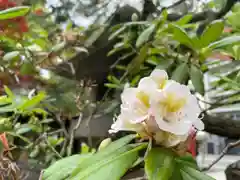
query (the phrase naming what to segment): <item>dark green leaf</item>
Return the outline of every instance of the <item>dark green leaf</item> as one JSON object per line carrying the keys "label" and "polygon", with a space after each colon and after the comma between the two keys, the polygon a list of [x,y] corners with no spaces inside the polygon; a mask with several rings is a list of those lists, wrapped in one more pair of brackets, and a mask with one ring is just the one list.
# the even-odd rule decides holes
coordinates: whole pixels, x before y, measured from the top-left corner
{"label": "dark green leaf", "polygon": [[174,71],[172,75],[172,79],[180,83],[185,83],[187,81],[189,74],[189,69],[187,63],[183,63],[177,67]]}
{"label": "dark green leaf", "polygon": [[189,36],[188,35],[186,31],[180,27],[176,25],[172,24],[171,26],[173,29],[173,36],[174,40],[178,41],[181,44],[188,46],[189,48],[193,48],[193,45],[191,37]]}
{"label": "dark green leaf", "polygon": [[218,48],[222,48],[229,45],[233,45],[237,43],[240,43],[240,36],[235,35],[237,36],[232,36],[224,38],[218,41],[214,42],[210,44],[209,44],[208,48],[213,49]]}
{"label": "dark green leaf", "polygon": [[56,162],[44,171],[43,176],[43,180],[65,180],[80,163],[92,156],[92,154],[82,154],[80,155],[74,155],[60,160]]}
{"label": "dark green leaf", "polygon": [[198,68],[194,65],[191,65],[190,73],[190,77],[193,85],[196,91],[202,95],[204,95],[204,91],[205,93],[204,89],[203,74],[200,68]]}
{"label": "dark green leaf", "polygon": [[3,56],[3,60],[5,61],[9,61],[14,60],[14,59],[19,57],[20,54],[19,51],[13,51],[8,53],[7,53]]}
{"label": "dark green leaf", "polygon": [[3,20],[15,18],[21,16],[25,16],[30,10],[30,8],[26,6],[19,6],[17,7],[9,8],[5,10],[0,11],[0,20]]}
{"label": "dark green leaf", "polygon": [[213,22],[206,28],[201,37],[201,45],[202,43],[203,47],[208,46],[211,42],[215,41],[220,37],[222,33],[224,28],[224,24],[223,22],[218,20]]}
{"label": "dark green leaf", "polygon": [[160,60],[160,61],[157,66],[156,68],[159,69],[165,69],[163,70],[167,69],[173,64],[174,60],[170,59],[164,59]]}
{"label": "dark green leaf", "polygon": [[175,164],[174,160],[175,156],[171,151],[167,149],[157,148],[153,148],[148,154],[145,160],[145,171],[147,176],[149,180],[168,180],[171,178],[172,174],[174,171]]}
{"label": "dark green leaf", "polygon": [[133,74],[138,73],[141,67],[141,66],[144,62],[147,56],[148,50],[148,45],[146,45],[142,47],[139,53],[132,61],[128,66],[127,68],[127,72],[130,74]]}
{"label": "dark green leaf", "polygon": [[155,29],[156,25],[154,24],[153,24],[150,26],[141,33],[136,42],[136,47],[140,47],[141,46],[145,43],[148,42],[148,41],[153,33]]}

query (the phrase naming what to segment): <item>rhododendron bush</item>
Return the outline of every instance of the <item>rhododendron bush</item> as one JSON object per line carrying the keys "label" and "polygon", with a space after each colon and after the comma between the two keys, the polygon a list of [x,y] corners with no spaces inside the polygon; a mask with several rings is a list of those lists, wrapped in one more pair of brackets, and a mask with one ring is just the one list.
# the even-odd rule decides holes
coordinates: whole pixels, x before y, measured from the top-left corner
{"label": "rhododendron bush", "polygon": [[[145,172],[148,180],[160,179],[169,180],[205,179],[209,180],[214,179],[199,171],[196,163],[194,159],[187,151],[188,144],[192,137],[192,132],[204,129],[204,125],[199,117],[200,113],[200,109],[196,97],[192,95],[188,87],[173,80],[169,80],[166,72],[162,70],[156,69],[147,77],[142,78],[136,88],[129,87],[125,87],[121,96],[122,103],[121,106],[121,111],[119,115],[109,131],[111,133],[115,133],[119,131],[131,131],[137,133],[137,135],[130,135],[111,143],[109,140],[104,140],[101,144],[98,152],[93,154],[79,155],[74,156],[63,159],[54,164],[44,171],[43,178],[47,180],[54,179],[69,179],[73,180],[84,179],[97,179],[99,176],[102,179],[120,179],[128,169],[144,161],[145,163]],[[72,169],[67,172],[53,172],[66,163],[73,161],[75,158],[80,163],[71,164]],[[144,152],[144,156],[139,156],[140,151]]]}

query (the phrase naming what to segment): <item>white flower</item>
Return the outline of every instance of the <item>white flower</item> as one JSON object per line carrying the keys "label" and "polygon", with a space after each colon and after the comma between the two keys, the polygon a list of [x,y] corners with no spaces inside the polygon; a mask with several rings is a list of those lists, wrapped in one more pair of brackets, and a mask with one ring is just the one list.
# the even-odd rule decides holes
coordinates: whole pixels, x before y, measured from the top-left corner
{"label": "white flower", "polygon": [[204,126],[201,120],[197,119],[200,113],[200,109],[197,102],[196,98],[192,95],[191,95],[190,91],[187,86],[178,83],[174,81],[169,81],[161,91],[156,91],[155,95],[151,97],[150,105],[151,105],[152,114],[155,118],[156,122],[161,130],[177,135],[183,135],[188,134],[192,126],[194,126],[201,131],[204,127]]}
{"label": "white flower", "polygon": [[144,131],[144,128],[142,124],[131,123],[130,119],[127,117],[126,117],[124,113],[121,113],[117,118],[117,119],[114,123],[113,125],[112,123],[111,130],[110,128],[109,133],[115,133],[119,131],[131,131],[140,132]]}

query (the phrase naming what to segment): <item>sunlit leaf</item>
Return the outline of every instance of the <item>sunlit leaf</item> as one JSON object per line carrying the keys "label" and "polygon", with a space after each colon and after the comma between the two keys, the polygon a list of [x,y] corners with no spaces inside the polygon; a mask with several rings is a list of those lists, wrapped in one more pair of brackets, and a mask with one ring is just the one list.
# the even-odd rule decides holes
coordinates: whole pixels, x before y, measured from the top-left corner
{"label": "sunlit leaf", "polygon": [[140,47],[141,46],[149,40],[155,29],[156,25],[154,24],[153,24],[150,26],[141,33],[138,38],[136,42],[136,47]]}
{"label": "sunlit leaf", "polygon": [[222,39],[218,41],[212,42],[214,43],[209,44],[208,48],[214,49],[215,48],[222,48],[229,45],[233,45],[237,43],[240,43],[240,36],[236,36],[238,35],[234,36],[230,36]]}
{"label": "sunlit leaf", "polygon": [[191,48],[195,45],[192,42],[192,40],[190,36],[189,36],[185,30],[180,27],[176,25],[173,24],[170,26],[173,30],[173,36],[174,40],[178,41],[181,44],[188,46],[190,48]]}
{"label": "sunlit leaf", "polygon": [[9,8],[5,10],[0,11],[0,20],[3,20],[15,18],[21,16],[25,16],[30,10],[30,8],[26,6],[19,6],[17,7]]}
{"label": "sunlit leaf", "polygon": [[30,108],[32,108],[38,105],[40,105],[38,104],[46,98],[46,94],[42,92],[39,93],[39,94],[35,96],[31,99],[24,101],[26,102],[19,106],[19,109],[24,110]]}
{"label": "sunlit leaf", "polygon": [[19,57],[20,53],[19,51],[11,51],[13,52],[9,52],[4,55],[3,58],[4,61],[10,61],[18,57]]}
{"label": "sunlit leaf", "polygon": [[216,40],[220,37],[222,33],[224,28],[224,24],[223,22],[218,20],[219,21],[214,21],[206,28],[201,37],[201,43],[203,46],[203,47],[207,46],[212,42]]}
{"label": "sunlit leaf", "polygon": [[65,180],[65,178],[67,178],[77,166],[79,164],[83,161],[87,159],[93,155],[91,154],[83,154],[79,155],[75,155],[68,157],[67,157],[56,162],[44,171],[43,176],[43,180],[57,180],[55,179],[61,180]]}
{"label": "sunlit leaf", "polygon": [[184,25],[191,21],[192,19],[193,14],[192,16],[192,14],[188,14],[186,15],[174,23],[180,26]]}

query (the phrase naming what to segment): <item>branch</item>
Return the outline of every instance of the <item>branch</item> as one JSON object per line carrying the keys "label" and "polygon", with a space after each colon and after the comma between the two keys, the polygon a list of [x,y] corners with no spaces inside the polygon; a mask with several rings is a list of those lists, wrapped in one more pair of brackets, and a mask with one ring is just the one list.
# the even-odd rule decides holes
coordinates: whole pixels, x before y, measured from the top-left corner
{"label": "branch", "polygon": [[230,138],[239,138],[240,136],[240,119],[238,120],[234,120],[230,118],[226,118],[219,115],[210,115],[206,113],[202,114],[204,115],[202,121],[204,122],[205,126],[205,131],[209,132],[209,133]]}
{"label": "branch", "polygon": [[223,150],[217,159],[216,159],[207,167],[202,169],[202,171],[207,171],[209,170],[217,163],[225,156],[227,152],[233,148],[234,148],[240,145],[240,140],[237,141],[232,143],[229,143]]}
{"label": "branch", "polygon": [[76,126],[73,128],[70,136],[70,141],[69,142],[67,155],[70,156],[72,153],[73,144],[75,136],[76,131],[77,131],[81,124],[83,115],[84,114],[80,113]]}
{"label": "branch", "polygon": [[[220,10],[221,11],[215,12],[211,10],[204,11],[199,13],[193,14],[192,20],[189,22],[193,23],[206,20],[209,18],[209,15],[213,17],[213,20],[222,18],[224,16],[231,10],[235,3],[236,3],[240,0],[227,0],[226,5]],[[171,21],[176,21],[183,17],[185,15],[175,14],[169,14],[168,16],[168,20]]]}

